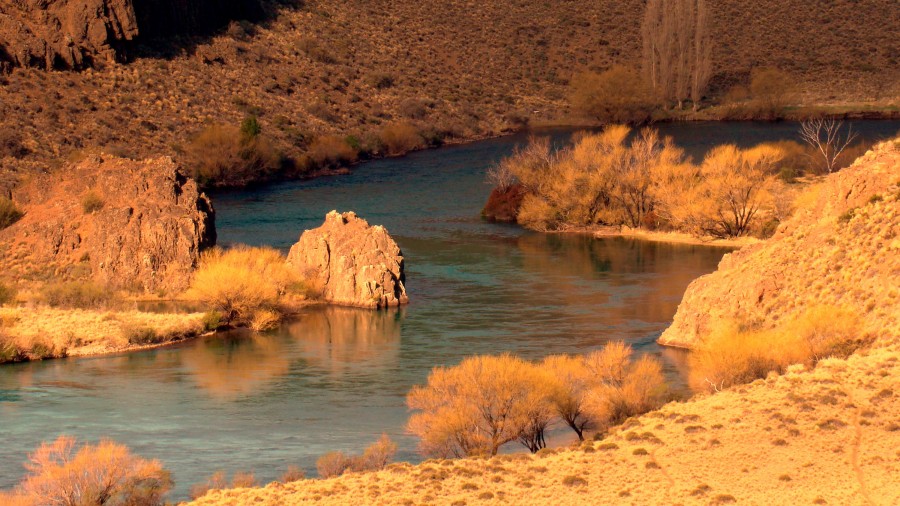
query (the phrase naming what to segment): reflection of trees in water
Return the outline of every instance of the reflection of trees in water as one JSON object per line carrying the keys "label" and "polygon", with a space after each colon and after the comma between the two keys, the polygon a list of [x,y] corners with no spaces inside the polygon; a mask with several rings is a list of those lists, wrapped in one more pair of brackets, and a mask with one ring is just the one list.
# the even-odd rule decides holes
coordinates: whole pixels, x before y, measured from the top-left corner
{"label": "reflection of trees in water", "polygon": [[[628,320],[655,322],[669,322],[688,284],[699,275],[714,270],[725,249],[662,243],[620,238],[607,238],[599,239],[586,235],[546,234],[525,234],[519,240],[518,245],[523,254],[523,269],[534,274],[535,292],[550,296],[572,304],[601,306],[596,309],[610,314],[603,320],[612,325],[626,324]],[[584,280],[602,280],[608,290],[595,290],[586,284]]]}
{"label": "reflection of trees in water", "polygon": [[303,314],[295,321],[287,324],[284,328],[286,333],[291,336],[306,362],[310,365],[318,366],[336,376],[342,376],[364,366],[368,370],[390,367],[397,364],[399,352],[402,320],[405,309],[392,309],[376,311],[350,308],[331,307],[313,308]]}
{"label": "reflection of trees in water", "polygon": [[290,360],[280,336],[256,334],[248,331],[234,331],[223,336],[198,342],[196,346],[184,348],[182,352],[183,363],[191,372],[197,385],[214,397],[227,398],[254,393],[289,372]]}

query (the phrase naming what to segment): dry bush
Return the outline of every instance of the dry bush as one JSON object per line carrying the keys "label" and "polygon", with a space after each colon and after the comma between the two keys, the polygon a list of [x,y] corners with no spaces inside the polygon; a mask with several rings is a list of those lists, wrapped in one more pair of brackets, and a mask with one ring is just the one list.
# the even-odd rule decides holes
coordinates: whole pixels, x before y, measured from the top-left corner
{"label": "dry bush", "polygon": [[157,460],[145,460],[134,455],[124,446],[105,439],[96,445],[85,445],[76,450],[76,442],[74,438],[62,436],[52,443],[44,443],[31,455],[25,465],[28,473],[18,486],[12,497],[20,504],[79,506],[112,504],[150,506],[163,504],[163,498],[173,484],[169,474]]}
{"label": "dry bush", "polygon": [[768,145],[742,150],[733,145],[723,145],[715,148],[709,152],[700,166],[692,170],[682,171],[662,185],[660,212],[672,226],[697,236],[709,235],[722,238],[746,236],[751,232],[758,216],[771,207],[774,175],[784,154],[778,147]]}
{"label": "dry bush", "polygon": [[407,396],[407,405],[416,412],[409,419],[408,430],[420,437],[420,448],[423,453],[437,457],[485,456],[496,455],[501,445],[524,438],[523,444],[538,445],[543,442],[543,430],[553,417],[552,409],[548,401],[549,394],[548,383],[534,365],[511,355],[506,354],[498,356],[476,356],[467,358],[454,368],[439,367],[432,370],[426,385],[414,387]]}
{"label": "dry bush", "polygon": [[255,331],[260,332],[273,329],[281,322],[281,315],[279,312],[268,309],[258,309],[252,313],[249,324],[250,328]]}
{"label": "dry bush", "polygon": [[776,119],[781,118],[794,90],[794,79],[789,73],[775,68],[754,69],[751,75],[750,92],[756,111],[756,117],[760,119]]}
{"label": "dry bush", "polygon": [[418,129],[412,124],[405,122],[397,122],[385,126],[379,133],[379,138],[388,155],[397,155],[425,147],[425,143],[423,138]]}
{"label": "dry bush", "polygon": [[320,477],[325,479],[341,475],[345,472],[351,469],[352,463],[352,458],[339,451],[325,453],[317,460],[316,465],[317,471]]}
{"label": "dry bush", "polygon": [[102,209],[105,203],[104,199],[95,191],[92,190],[87,192],[82,196],[81,201],[82,209],[85,214],[92,214]]}
{"label": "dry bush", "polygon": [[589,374],[588,390],[585,396],[584,410],[588,413],[597,427],[607,427],[620,423],[629,417],[644,413],[660,406],[666,393],[665,381],[660,363],[652,357],[644,356],[635,361],[631,359],[633,352],[630,347],[621,342],[608,343],[603,349],[591,353],[584,357],[585,366]]}
{"label": "dry bush", "polygon": [[44,301],[52,307],[75,309],[93,309],[109,307],[116,299],[116,294],[109,289],[90,281],[67,281],[63,282],[56,282],[45,285],[41,290],[41,295]]}
{"label": "dry bush", "polygon": [[280,167],[280,156],[268,140],[260,135],[249,135],[236,127],[221,125],[211,125],[199,133],[185,148],[186,165],[194,176],[201,184],[226,186],[245,184],[250,181],[267,179]]}
{"label": "dry bush", "polygon": [[309,148],[307,155],[312,163],[318,167],[334,167],[354,163],[358,158],[358,150],[353,148],[345,139],[335,135],[324,135],[315,138]]}
{"label": "dry bush", "polygon": [[232,478],[232,488],[245,488],[256,487],[258,484],[254,474],[251,472],[243,472],[239,471],[234,474]]}
{"label": "dry bush", "polygon": [[711,331],[690,357],[690,383],[694,389],[704,391],[716,391],[766,377],[770,371],[782,372],[791,364],[813,365],[821,359],[834,356],[846,357],[862,344],[863,338],[859,334],[861,326],[858,317],[850,311],[828,306],[818,306],[809,309],[798,316],[773,329],[744,329],[733,322],[723,322]]}
{"label": "dry bush", "polygon": [[239,471],[234,473],[231,482],[227,478],[225,471],[217,471],[204,482],[194,485],[190,488],[189,495],[191,499],[195,500],[205,495],[212,490],[220,490],[232,488],[247,488],[259,486],[254,473]]}
{"label": "dry bush", "polygon": [[782,181],[790,183],[796,178],[809,172],[811,168],[809,149],[795,141],[785,140],[760,144],[759,147],[766,147],[780,151],[782,155],[778,167],[777,175]]}
{"label": "dry bush", "polygon": [[283,296],[293,289],[298,280],[296,274],[286,265],[284,256],[275,249],[239,246],[229,250],[213,249],[203,253],[200,266],[194,275],[188,296],[201,301],[220,313],[226,322],[243,323],[250,321],[260,310],[277,311]]}
{"label": "dry bush", "polygon": [[0,196],[0,230],[7,228],[19,220],[24,214],[11,199]]}
{"label": "dry bush", "polygon": [[549,400],[558,417],[575,432],[579,440],[584,441],[584,431],[594,428],[595,424],[593,419],[586,413],[584,407],[589,383],[589,379],[583,357],[564,355],[554,355],[546,357],[539,365],[551,382],[551,392]]}
{"label": "dry bush", "polygon": [[284,473],[279,477],[277,481],[281,483],[289,483],[302,480],[306,478],[306,474],[304,470],[294,465],[290,465]]}
{"label": "dry bush", "polygon": [[575,75],[571,82],[570,100],[574,108],[587,116],[604,122],[619,123],[642,123],[648,120],[657,105],[647,84],[639,72],[622,66],[615,66],[600,74],[589,72]]}

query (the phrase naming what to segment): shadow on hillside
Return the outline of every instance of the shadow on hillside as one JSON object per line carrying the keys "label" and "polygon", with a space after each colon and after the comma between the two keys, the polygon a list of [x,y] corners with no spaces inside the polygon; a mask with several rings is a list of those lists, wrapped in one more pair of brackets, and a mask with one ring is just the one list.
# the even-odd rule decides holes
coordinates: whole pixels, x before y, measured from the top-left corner
{"label": "shadow on hillside", "polygon": [[276,18],[282,9],[302,9],[305,4],[305,0],[199,0],[188,2],[173,0],[134,0],[134,8],[140,34],[135,40],[124,43],[117,49],[123,60],[130,61],[136,58],[162,58],[169,59],[193,53],[197,46],[207,43],[213,37],[225,32],[237,38],[252,36],[257,26],[265,26]]}

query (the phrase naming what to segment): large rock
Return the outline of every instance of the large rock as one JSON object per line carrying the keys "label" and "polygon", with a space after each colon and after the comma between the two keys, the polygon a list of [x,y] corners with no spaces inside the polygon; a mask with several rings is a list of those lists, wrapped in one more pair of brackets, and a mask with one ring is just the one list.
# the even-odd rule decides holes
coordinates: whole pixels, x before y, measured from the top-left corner
{"label": "large rock", "polygon": [[324,300],[341,305],[371,308],[380,308],[404,304],[409,301],[405,289],[404,262],[401,250],[383,226],[372,226],[352,212],[342,213],[331,211],[326,217],[324,224],[319,228],[305,231],[289,253],[287,262],[320,289]]}
{"label": "large rock", "polygon": [[900,139],[884,143],[862,157],[850,167],[830,176],[798,198],[798,208],[793,218],[784,223],[770,240],[725,255],[716,272],[696,279],[688,288],[671,325],[659,339],[660,344],[688,348],[696,346],[713,327],[727,320],[750,327],[771,328],[813,306],[822,305],[846,308],[860,315],[868,332],[876,336],[900,335],[900,187]]}
{"label": "large rock", "polygon": [[177,292],[187,287],[202,250],[215,244],[214,211],[208,198],[199,191],[195,181],[186,177],[170,157],[136,161],[105,155],[93,155],[65,169],[35,179],[15,192],[14,198],[26,213],[22,219],[0,233],[0,265],[8,276],[43,282],[70,279],[89,279],[111,287],[137,290]]}

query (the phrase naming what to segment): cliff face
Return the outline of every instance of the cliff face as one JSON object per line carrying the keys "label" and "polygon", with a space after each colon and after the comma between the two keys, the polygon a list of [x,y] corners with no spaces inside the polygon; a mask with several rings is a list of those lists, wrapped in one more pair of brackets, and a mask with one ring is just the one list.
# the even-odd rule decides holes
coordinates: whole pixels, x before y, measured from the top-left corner
{"label": "cliff face", "polygon": [[89,157],[63,171],[32,180],[13,196],[26,213],[20,221],[0,232],[0,266],[6,275],[22,280],[51,281],[70,279],[90,279],[111,287],[131,289],[178,291],[186,288],[199,259],[200,251],[215,244],[214,214],[210,201],[198,189],[196,182],[185,177],[170,158],[136,161],[101,155]]}
{"label": "cliff face", "polygon": [[856,161],[851,167],[832,175],[799,198],[796,215],[782,226],[774,237],[763,243],[747,247],[725,256],[716,272],[697,279],[689,286],[672,324],[659,339],[660,344],[690,348],[695,346],[714,325],[724,320],[732,320],[745,325],[769,327],[812,306],[820,304],[847,308],[859,314],[870,332],[877,336],[896,336],[900,329],[900,180],[900,139],[882,144]]}
{"label": "cliff face", "polygon": [[232,19],[255,19],[262,13],[258,0],[200,0],[196,1],[174,0],[0,0],[0,70],[16,67],[34,66],[49,69],[78,69],[88,67],[100,67],[121,57],[125,45],[139,35],[144,38],[153,37],[205,33],[221,27]]}

